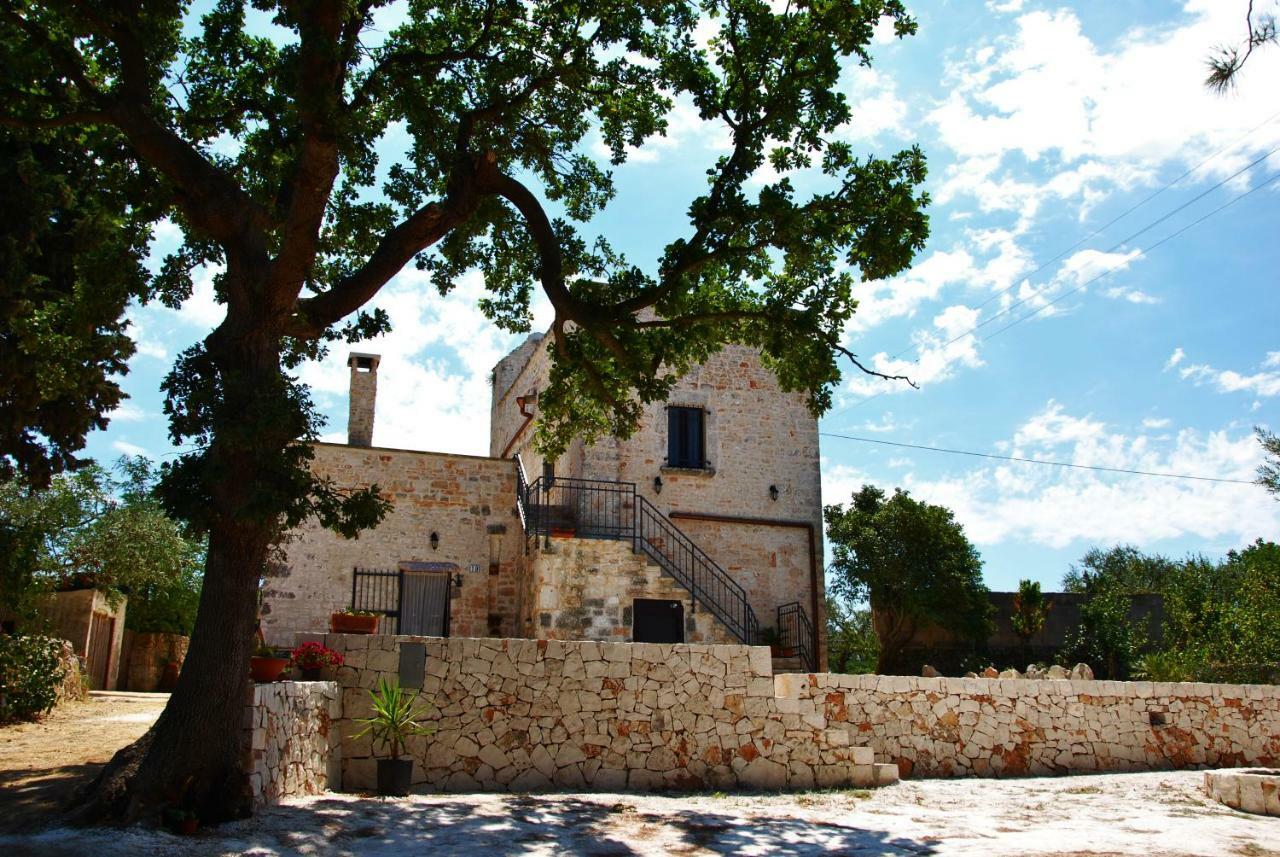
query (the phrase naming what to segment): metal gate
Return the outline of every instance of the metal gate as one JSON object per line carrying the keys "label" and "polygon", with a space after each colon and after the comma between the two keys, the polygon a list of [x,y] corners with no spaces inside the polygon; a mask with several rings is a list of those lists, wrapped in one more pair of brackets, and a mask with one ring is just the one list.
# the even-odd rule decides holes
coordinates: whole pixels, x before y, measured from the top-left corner
{"label": "metal gate", "polygon": [[447,637],[449,632],[453,574],[459,570],[454,563],[403,562],[398,570],[357,568],[353,569],[352,609],[375,612],[383,617],[379,626],[379,633]]}
{"label": "metal gate", "polygon": [[450,597],[450,577],[448,573],[434,572],[402,571],[399,633],[425,636],[448,637]]}
{"label": "metal gate", "polygon": [[115,619],[109,615],[95,612],[91,614],[90,631],[86,655],[88,671],[92,688],[96,690],[106,690],[109,676],[112,643],[114,636]]}

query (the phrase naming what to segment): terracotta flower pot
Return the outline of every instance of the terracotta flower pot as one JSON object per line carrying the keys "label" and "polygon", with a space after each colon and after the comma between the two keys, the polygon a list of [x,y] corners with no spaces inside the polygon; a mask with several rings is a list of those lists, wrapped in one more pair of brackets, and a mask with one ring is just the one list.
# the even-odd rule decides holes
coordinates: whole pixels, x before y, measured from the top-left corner
{"label": "terracotta flower pot", "polygon": [[412,759],[378,759],[376,767],[377,793],[384,796],[406,796],[409,792],[411,784],[412,766]]}
{"label": "terracotta flower pot", "polygon": [[182,819],[177,824],[177,831],[180,835],[184,835],[188,836],[193,835],[197,832],[199,822],[197,818]]}
{"label": "terracotta flower pot", "polygon": [[380,616],[375,614],[371,616],[357,615],[342,613],[332,613],[331,618],[331,632],[336,633],[359,634],[375,634],[379,623]]}
{"label": "terracotta flower pot", "polygon": [[250,673],[254,683],[269,683],[277,681],[285,669],[289,667],[290,661],[286,658],[252,656],[250,660]]}
{"label": "terracotta flower pot", "polygon": [[575,537],[576,531],[574,528],[568,528],[552,527],[550,533],[551,538],[566,539],[570,539]]}
{"label": "terracotta flower pot", "polygon": [[301,678],[306,681],[318,681],[321,677],[321,667],[314,667],[312,668],[300,668]]}

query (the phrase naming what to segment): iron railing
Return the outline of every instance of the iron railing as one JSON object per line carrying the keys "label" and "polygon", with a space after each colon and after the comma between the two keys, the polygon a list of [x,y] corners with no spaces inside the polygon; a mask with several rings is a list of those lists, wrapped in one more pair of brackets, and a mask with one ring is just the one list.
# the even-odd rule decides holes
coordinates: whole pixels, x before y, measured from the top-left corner
{"label": "iron railing", "polygon": [[519,500],[527,535],[549,539],[554,534],[596,539],[631,540],[633,551],[644,554],[690,593],[694,611],[700,605],[719,619],[737,639],[751,646],[759,643],[759,624],[744,589],[642,495],[638,494],[634,483],[541,476],[531,484],[524,483],[522,468],[518,467],[522,489]]}
{"label": "iron railing", "polygon": [[353,569],[351,607],[355,610],[372,612],[380,614],[379,631],[383,634],[395,634],[398,630],[403,574],[397,570],[373,569],[357,567]]}
{"label": "iron railing", "polygon": [[816,640],[812,624],[803,607],[798,601],[778,606],[776,617],[779,642],[782,653],[785,657],[795,657],[799,659],[807,672],[816,672],[814,644]]}

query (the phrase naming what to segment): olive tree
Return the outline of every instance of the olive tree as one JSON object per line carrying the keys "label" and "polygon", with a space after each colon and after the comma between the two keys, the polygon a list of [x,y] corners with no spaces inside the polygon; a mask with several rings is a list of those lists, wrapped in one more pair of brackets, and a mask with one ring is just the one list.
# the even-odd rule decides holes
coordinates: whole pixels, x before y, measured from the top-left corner
{"label": "olive tree", "polygon": [[[413,262],[444,295],[467,270],[484,275],[483,311],[503,330],[528,330],[532,289],[541,288],[554,308],[552,384],[540,399],[539,443],[552,454],[570,439],[631,433],[643,404],[664,398],[679,374],[730,341],[756,346],[787,390],[805,392],[815,413],[829,406],[842,361],[858,361],[843,340],[856,280],[888,277],[907,267],[927,235],[924,156],[914,147],[883,157],[859,156],[840,132],[857,114],[837,86],[849,65],[868,62],[873,28],[886,18],[900,37],[916,29],[900,0],[766,2],[762,0],[606,0],[589,4],[526,0],[291,0],[216,0],[199,16],[183,1],[14,0],[0,11],[1,125],[14,145],[52,147],[54,172],[78,157],[107,168],[65,198],[71,217],[96,204],[131,230],[168,218],[184,236],[141,295],[176,306],[191,293],[193,268],[213,265],[225,319],[181,354],[164,384],[171,439],[186,450],[165,468],[160,490],[170,511],[208,536],[204,588],[185,670],[155,728],[112,760],[81,808],[84,818],[134,818],[178,802],[210,821],[248,812],[238,766],[242,689],[255,619],[255,587],[270,548],[283,531],[310,516],[348,536],[377,523],[388,509],[377,489],[340,493],[308,468],[319,418],[293,370],[335,341],[354,341],[387,330],[389,318],[372,303],[387,281]],[[714,160],[658,259],[632,260],[586,226],[615,196],[611,168],[666,129],[666,117],[677,99],[728,131],[730,148]],[[388,130],[408,136],[404,151],[387,151]],[[611,154],[611,165],[590,156],[597,135]],[[137,249],[111,248],[134,260]]]}

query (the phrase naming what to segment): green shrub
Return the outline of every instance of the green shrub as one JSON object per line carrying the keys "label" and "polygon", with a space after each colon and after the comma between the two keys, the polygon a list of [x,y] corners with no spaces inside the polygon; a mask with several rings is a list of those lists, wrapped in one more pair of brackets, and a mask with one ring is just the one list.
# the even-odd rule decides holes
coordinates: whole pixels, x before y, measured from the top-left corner
{"label": "green shrub", "polygon": [[57,702],[57,690],[66,675],[59,661],[62,641],[47,637],[19,635],[12,636],[0,634],[0,722],[15,719],[30,719],[46,712]]}

